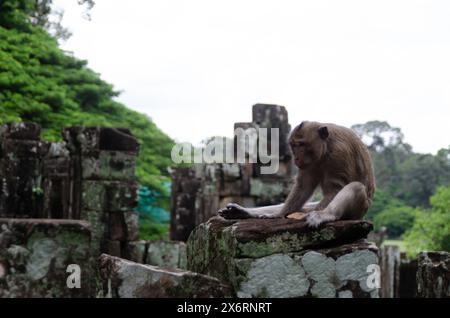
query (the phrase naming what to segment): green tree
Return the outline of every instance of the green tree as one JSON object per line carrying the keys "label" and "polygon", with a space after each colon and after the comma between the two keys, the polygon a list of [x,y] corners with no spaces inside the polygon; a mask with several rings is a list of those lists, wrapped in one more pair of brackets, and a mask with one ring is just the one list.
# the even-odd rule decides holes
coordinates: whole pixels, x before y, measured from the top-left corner
{"label": "green tree", "polygon": [[378,231],[385,226],[388,236],[391,238],[399,238],[403,233],[411,228],[414,222],[415,216],[415,210],[410,207],[405,205],[397,206],[396,205],[392,206],[389,205],[384,208],[384,210],[375,216],[374,221],[374,227],[376,231]]}
{"label": "green tree", "polygon": [[43,128],[43,137],[48,140],[59,140],[61,128],[74,125],[128,127],[142,144],[136,171],[140,184],[167,196],[167,192],[162,183],[169,181],[167,167],[172,164],[170,156],[173,140],[163,133],[148,116],[129,109],[114,99],[119,93],[108,83],[102,80],[99,75],[86,66],[87,62],[76,58],[60,49],[55,38],[50,35],[39,23],[34,24],[29,20],[34,11],[36,3],[48,4],[52,1],[11,0],[9,1],[0,1],[0,124],[11,121],[31,121],[39,123]]}
{"label": "green tree", "polygon": [[416,215],[415,221],[413,226],[404,236],[406,242],[407,252],[410,257],[415,257],[419,252],[427,250],[442,251],[450,251],[450,187],[440,187],[430,200],[431,204],[431,209],[424,211],[418,211]]}
{"label": "green tree", "polygon": [[377,187],[391,196],[400,200],[408,205],[416,207],[429,207],[429,198],[435,191],[438,186],[446,186],[450,185],[450,149],[441,149],[436,156],[429,154],[422,154],[414,153],[410,145],[404,142],[404,138],[403,134],[399,128],[390,126],[387,122],[379,121],[371,121],[364,124],[353,125],[352,128],[362,139],[367,145],[370,151],[373,160]]}

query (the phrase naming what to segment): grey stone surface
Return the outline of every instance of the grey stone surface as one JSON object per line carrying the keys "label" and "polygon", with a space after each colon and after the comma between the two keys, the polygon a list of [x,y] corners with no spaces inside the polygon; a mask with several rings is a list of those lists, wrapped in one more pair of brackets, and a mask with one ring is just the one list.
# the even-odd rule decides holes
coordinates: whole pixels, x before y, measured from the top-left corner
{"label": "grey stone surface", "polygon": [[197,227],[190,237],[187,246],[188,269],[215,277],[232,286],[238,297],[314,297],[329,298],[349,296],[355,297],[378,297],[377,287],[367,283],[370,276],[369,265],[378,265],[377,247],[365,241],[364,238],[373,226],[365,221],[340,221],[327,224],[316,230],[306,227],[303,221],[289,219],[255,220],[227,220],[217,217]]}
{"label": "grey stone surface", "polygon": [[[0,219],[0,298],[45,297],[94,297],[96,285],[95,271],[90,260],[90,231],[89,224],[84,221],[60,220],[28,219]],[[80,265],[80,288],[69,288],[66,283],[70,274],[67,269],[70,264]]]}
{"label": "grey stone surface", "polygon": [[179,298],[193,298],[228,297],[232,295],[229,287],[221,283],[215,278],[187,271],[165,269],[154,266],[141,264],[104,254],[102,254],[99,260],[101,275],[104,287],[103,294],[106,297],[123,298],[166,298],[170,297]]}
{"label": "grey stone surface", "polygon": [[423,252],[419,254],[418,260],[417,281],[417,296],[427,298],[450,298],[450,253],[446,252]]}

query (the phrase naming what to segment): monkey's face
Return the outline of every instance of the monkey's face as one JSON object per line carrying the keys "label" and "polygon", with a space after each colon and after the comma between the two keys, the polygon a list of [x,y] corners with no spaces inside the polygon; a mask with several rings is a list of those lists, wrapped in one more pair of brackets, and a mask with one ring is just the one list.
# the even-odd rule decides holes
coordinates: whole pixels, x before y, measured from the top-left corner
{"label": "monkey's face", "polygon": [[320,162],[326,152],[326,140],[328,137],[328,131],[327,127],[315,122],[303,122],[294,129],[289,139],[289,143],[294,157],[294,164],[300,169],[304,170],[309,168]]}

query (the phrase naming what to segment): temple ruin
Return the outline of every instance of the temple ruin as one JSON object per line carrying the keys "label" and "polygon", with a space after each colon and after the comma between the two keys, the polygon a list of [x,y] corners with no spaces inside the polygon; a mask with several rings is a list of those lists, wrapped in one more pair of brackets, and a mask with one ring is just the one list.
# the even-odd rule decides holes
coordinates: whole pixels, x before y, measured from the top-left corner
{"label": "temple ruin", "polygon": [[[197,164],[189,167],[173,167],[172,174],[170,241],[144,241],[139,238],[139,216],[136,211],[138,184],[135,175],[136,158],[139,152],[139,143],[128,129],[100,127],[71,127],[63,129],[61,142],[42,141],[40,137],[40,126],[34,123],[9,123],[0,127],[0,297],[321,297],[449,297],[449,252],[422,253],[416,262],[403,263],[398,248],[378,247],[366,239],[373,225],[366,221],[338,221],[313,229],[307,228],[303,221],[292,219],[264,220],[225,220],[216,215],[217,210],[231,201],[252,207],[283,202],[288,193],[295,170],[287,142],[290,126],[286,109],[277,105],[258,104],[253,106],[252,122],[236,123],[234,128],[280,128],[279,173],[272,175],[259,174],[262,163]],[[381,287],[372,279],[378,265],[381,269]],[[234,139],[235,148],[240,144]]]}

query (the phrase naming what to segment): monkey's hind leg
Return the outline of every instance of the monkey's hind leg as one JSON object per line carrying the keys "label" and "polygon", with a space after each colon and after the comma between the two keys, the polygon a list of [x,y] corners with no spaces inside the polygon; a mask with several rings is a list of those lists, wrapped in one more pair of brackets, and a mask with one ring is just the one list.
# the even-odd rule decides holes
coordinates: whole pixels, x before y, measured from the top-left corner
{"label": "monkey's hind leg", "polygon": [[344,219],[362,219],[369,206],[366,190],[364,185],[359,182],[352,182],[341,189],[329,204],[323,211],[314,211],[308,214],[306,222],[310,227],[318,227],[320,224]]}

